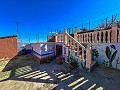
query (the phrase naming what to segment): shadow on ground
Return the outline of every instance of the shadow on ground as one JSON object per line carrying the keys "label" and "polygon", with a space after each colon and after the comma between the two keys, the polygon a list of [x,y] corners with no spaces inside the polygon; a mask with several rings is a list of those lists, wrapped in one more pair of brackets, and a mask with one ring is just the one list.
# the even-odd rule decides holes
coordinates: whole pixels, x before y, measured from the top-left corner
{"label": "shadow on ground", "polygon": [[118,90],[116,89],[120,88],[120,81],[119,74],[120,76],[120,71],[117,71],[104,68],[100,67],[96,68],[92,73],[88,73],[84,71],[79,69],[73,70],[72,71],[69,69],[69,65],[64,63],[65,64],[59,65],[57,64],[56,60],[53,61],[48,64],[43,64],[39,65],[32,55],[28,54],[29,55],[23,55],[18,57],[18,59],[13,59],[9,61],[3,70],[3,72],[10,71],[11,71],[10,76],[9,78],[0,81],[1,82],[3,82],[8,80],[21,81],[30,82],[43,83],[47,84],[51,84],[54,86],[48,86],[46,85],[42,88],[40,89],[45,89],[45,88],[49,89],[58,90],[62,89],[67,90],[96,90],[94,89],[99,90],[105,89],[110,90]]}

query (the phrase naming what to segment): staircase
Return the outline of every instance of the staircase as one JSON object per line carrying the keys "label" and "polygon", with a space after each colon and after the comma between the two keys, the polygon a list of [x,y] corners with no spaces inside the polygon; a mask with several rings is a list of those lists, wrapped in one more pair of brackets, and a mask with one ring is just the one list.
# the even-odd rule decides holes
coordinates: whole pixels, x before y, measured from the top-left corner
{"label": "staircase", "polygon": [[87,45],[87,47],[84,46],[80,43],[74,38],[65,31],[64,34],[59,35],[61,34],[57,35],[56,36],[56,42],[59,42],[60,44],[60,42],[64,44],[66,48],[67,46],[71,51],[75,53],[75,56],[79,57],[80,61],[80,62],[84,62],[85,64],[85,68],[89,69],[90,72],[97,64],[97,62],[96,61],[92,61],[92,59],[91,46],[89,45]]}

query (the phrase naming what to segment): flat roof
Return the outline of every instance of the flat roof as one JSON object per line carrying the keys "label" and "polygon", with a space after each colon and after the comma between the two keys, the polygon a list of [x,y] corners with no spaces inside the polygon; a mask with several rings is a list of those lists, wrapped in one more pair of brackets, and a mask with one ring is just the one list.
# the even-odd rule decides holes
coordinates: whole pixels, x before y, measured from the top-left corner
{"label": "flat roof", "polygon": [[6,36],[0,37],[0,39],[9,38],[13,37],[17,37],[17,35],[14,35],[10,36]]}

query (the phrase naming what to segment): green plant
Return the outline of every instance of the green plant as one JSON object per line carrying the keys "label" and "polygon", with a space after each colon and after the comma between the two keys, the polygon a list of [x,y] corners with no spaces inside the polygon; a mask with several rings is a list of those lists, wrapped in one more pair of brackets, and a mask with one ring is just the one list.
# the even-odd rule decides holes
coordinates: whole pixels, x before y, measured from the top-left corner
{"label": "green plant", "polygon": [[103,60],[102,65],[108,66],[109,64],[108,63],[110,62]]}
{"label": "green plant", "polygon": [[88,71],[89,71],[89,68],[86,67],[86,60],[85,62],[81,62],[81,66],[83,70]]}
{"label": "green plant", "polygon": [[68,51],[68,56],[67,60],[69,63],[70,59],[70,51]]}
{"label": "green plant", "polygon": [[74,58],[73,59],[72,53],[71,55],[69,50],[68,55],[68,60],[66,61],[70,62],[70,65],[74,66],[74,68],[80,67],[79,66],[79,64],[78,59]]}
{"label": "green plant", "polygon": [[73,60],[73,56],[71,55],[70,54],[69,61],[71,62]]}
{"label": "green plant", "polygon": [[77,61],[74,57],[73,59],[70,63],[70,65],[74,66],[76,68],[80,67],[79,66],[78,59]]}
{"label": "green plant", "polygon": [[99,53],[98,53],[97,49],[92,49],[92,57],[94,61],[96,57],[97,59],[99,57]]}
{"label": "green plant", "polygon": [[45,62],[48,63],[50,63],[50,56],[46,56]]}
{"label": "green plant", "polygon": [[[114,45],[110,45],[111,49],[110,51],[110,49],[107,45],[106,49],[105,53],[106,51],[106,55],[109,60],[109,67],[112,67],[112,63],[116,56],[117,52],[116,47]],[[112,49],[116,50],[112,53]]]}

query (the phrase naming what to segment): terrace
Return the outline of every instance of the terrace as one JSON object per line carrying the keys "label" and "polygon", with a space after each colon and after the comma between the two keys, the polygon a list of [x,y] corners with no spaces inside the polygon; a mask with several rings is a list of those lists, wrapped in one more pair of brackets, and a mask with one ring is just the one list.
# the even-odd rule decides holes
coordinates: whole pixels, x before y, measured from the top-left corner
{"label": "terrace", "polygon": [[25,90],[47,90],[63,90],[61,89],[68,90],[90,90],[94,89],[99,90],[107,89],[112,90],[117,90],[119,87],[120,89],[120,79],[119,74],[120,76],[120,71],[105,67],[101,66],[98,67],[91,73],[86,72],[80,69],[76,69],[72,70],[69,69],[69,65],[66,63],[61,64],[63,65],[59,65],[56,60],[52,60],[49,64],[47,63],[42,64],[38,64],[37,60],[30,54],[26,54],[28,55],[23,55],[18,57],[18,59],[11,60],[5,61],[0,62],[0,70],[1,70],[0,75],[0,86],[1,90],[8,90],[6,89],[16,90],[14,89],[20,90],[24,89]]}

